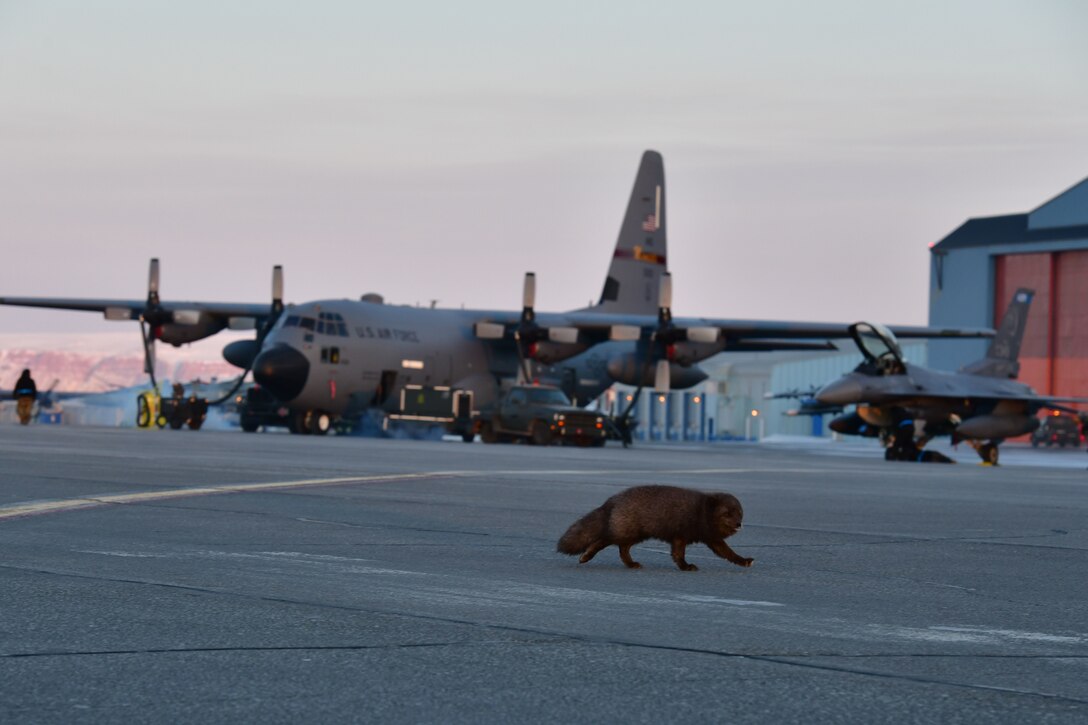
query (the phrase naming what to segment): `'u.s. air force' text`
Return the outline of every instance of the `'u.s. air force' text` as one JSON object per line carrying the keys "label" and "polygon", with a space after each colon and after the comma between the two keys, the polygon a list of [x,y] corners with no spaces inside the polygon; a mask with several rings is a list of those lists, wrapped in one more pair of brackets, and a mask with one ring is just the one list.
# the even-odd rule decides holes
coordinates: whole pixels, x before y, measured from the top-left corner
{"label": "'u.s. air force' text", "polygon": [[387,340],[395,340],[401,342],[419,343],[418,335],[415,330],[407,330],[388,328],[375,328],[367,326],[357,326],[355,329],[359,337],[380,339]]}

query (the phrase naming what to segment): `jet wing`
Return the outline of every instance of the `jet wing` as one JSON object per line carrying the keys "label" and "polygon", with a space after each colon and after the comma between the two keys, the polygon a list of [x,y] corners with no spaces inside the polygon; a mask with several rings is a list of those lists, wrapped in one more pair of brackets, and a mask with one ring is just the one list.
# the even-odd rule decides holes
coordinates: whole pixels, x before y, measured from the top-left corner
{"label": "jet wing", "polygon": [[996,393],[974,394],[960,390],[955,394],[943,394],[927,392],[922,395],[912,396],[906,394],[899,396],[902,400],[923,401],[961,400],[966,399],[982,401],[1005,401],[1029,403],[1040,407],[1061,410],[1068,412],[1077,413],[1084,412],[1068,407],[1063,404],[1077,404],[1088,405],[1088,398],[1072,397],[1060,397],[1032,394],[1004,394]]}

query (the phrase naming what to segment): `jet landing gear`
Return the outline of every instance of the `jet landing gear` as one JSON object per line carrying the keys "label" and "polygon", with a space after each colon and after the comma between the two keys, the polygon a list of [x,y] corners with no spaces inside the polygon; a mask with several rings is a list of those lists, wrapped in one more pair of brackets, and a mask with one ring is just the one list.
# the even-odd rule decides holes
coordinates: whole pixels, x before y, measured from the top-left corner
{"label": "jet landing gear", "polygon": [[288,426],[291,433],[300,434],[327,435],[332,425],[332,416],[324,411],[307,410],[293,412],[289,419]]}
{"label": "jet landing gear", "polygon": [[983,443],[979,441],[969,440],[968,442],[976,451],[982,460],[982,465],[994,466],[998,465],[999,456],[998,445],[1000,441],[991,441]]}
{"label": "jet landing gear", "polygon": [[937,451],[927,450],[923,448],[928,439],[924,438],[917,442],[912,435],[900,432],[891,436],[885,451],[885,461],[901,461],[931,463],[955,463],[952,459]]}

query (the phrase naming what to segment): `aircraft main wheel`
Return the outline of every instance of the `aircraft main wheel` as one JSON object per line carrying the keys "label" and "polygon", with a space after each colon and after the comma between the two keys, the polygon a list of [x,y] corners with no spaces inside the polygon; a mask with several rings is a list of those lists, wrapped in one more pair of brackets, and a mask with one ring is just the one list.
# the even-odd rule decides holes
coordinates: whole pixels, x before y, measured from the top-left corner
{"label": "aircraft main wheel", "polygon": [[314,411],[309,414],[309,432],[316,435],[326,435],[331,427],[331,418],[329,414],[321,411]]}
{"label": "aircraft main wheel", "polygon": [[463,442],[468,443],[473,443],[475,438],[475,431],[465,431],[461,435]]}
{"label": "aircraft main wheel", "polygon": [[492,444],[498,442],[498,437],[491,422],[485,422],[481,427],[480,433],[481,441],[486,444]]}
{"label": "aircraft main wheel", "polygon": [[289,421],[289,429],[292,433],[305,435],[310,433],[310,423],[311,411],[299,411],[291,414]]}
{"label": "aircraft main wheel", "polygon": [[532,424],[530,438],[531,442],[536,445],[546,446],[552,444],[552,434],[547,425],[541,421],[536,421]]}
{"label": "aircraft main wheel", "polygon": [[240,426],[243,431],[247,433],[253,433],[257,431],[259,427],[259,422],[255,420],[243,415],[240,421]]}

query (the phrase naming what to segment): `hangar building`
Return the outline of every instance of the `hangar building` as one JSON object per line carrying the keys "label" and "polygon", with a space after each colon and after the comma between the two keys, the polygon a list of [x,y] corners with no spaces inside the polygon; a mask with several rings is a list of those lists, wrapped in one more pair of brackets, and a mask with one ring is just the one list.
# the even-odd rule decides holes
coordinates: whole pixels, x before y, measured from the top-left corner
{"label": "hangar building", "polygon": [[[1059,396],[1088,396],[1088,178],[1028,213],[970,219],[931,247],[929,324],[933,326],[996,326],[1017,287],[1034,288],[1035,293],[1021,350],[1019,379],[1043,394]],[[984,355],[987,342],[934,340],[929,344],[929,365],[950,371]]]}

